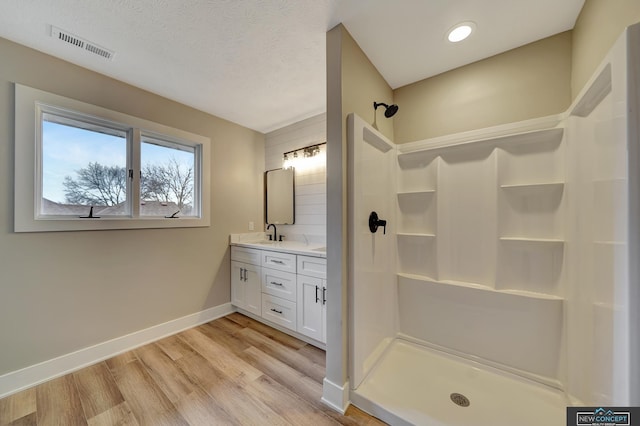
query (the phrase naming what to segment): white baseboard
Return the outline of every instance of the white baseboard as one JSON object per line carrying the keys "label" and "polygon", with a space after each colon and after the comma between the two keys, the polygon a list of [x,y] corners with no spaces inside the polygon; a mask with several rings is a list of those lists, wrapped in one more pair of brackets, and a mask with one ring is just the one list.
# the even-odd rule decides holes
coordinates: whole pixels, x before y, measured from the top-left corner
{"label": "white baseboard", "polygon": [[235,311],[230,302],[141,330],[67,354],[18,370],[10,372],[0,376],[0,398],[2,398],[54,378],[59,377],[154,341],[213,320],[234,312]]}
{"label": "white baseboard", "polygon": [[334,383],[325,378],[323,381],[323,391],[322,402],[333,409],[344,415],[350,404],[349,397],[349,389],[348,382],[341,386]]}

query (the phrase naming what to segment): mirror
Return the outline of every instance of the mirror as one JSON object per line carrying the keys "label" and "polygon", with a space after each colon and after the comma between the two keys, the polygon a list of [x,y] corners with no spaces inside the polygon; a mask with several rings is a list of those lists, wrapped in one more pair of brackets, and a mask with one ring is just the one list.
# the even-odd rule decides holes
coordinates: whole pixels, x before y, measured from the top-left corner
{"label": "mirror", "polygon": [[286,169],[278,169],[265,172],[265,221],[269,224],[294,224],[295,217],[294,190],[294,168],[288,168]]}

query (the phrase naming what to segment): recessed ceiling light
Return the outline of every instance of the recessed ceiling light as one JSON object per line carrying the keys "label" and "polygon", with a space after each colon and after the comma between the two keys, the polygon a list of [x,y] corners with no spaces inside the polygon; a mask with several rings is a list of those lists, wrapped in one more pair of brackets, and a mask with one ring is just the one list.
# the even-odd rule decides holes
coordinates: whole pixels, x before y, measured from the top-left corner
{"label": "recessed ceiling light", "polygon": [[467,22],[463,22],[458,24],[453,27],[448,31],[447,38],[450,42],[455,42],[453,43],[459,42],[465,39],[474,31],[476,27],[475,23],[469,21]]}

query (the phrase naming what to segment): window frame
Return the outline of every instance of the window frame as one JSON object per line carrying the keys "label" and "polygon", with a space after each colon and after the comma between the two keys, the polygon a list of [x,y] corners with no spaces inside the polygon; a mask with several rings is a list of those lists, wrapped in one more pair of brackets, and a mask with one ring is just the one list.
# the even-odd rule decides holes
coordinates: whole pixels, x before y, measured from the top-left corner
{"label": "window frame", "polygon": [[[210,227],[210,155],[211,143],[209,138],[136,117],[25,86],[15,83],[15,115],[14,232],[33,232],[161,228]],[[127,130],[127,170],[133,170],[132,176],[127,179],[127,201],[130,207],[128,215],[103,217],[92,219],[82,219],[78,217],[46,215],[41,215],[42,185],[42,117],[45,112],[86,123]],[[194,147],[194,194],[199,196],[199,204],[194,199],[194,209],[199,208],[199,215],[169,218],[154,216],[140,216],[140,146],[143,136],[160,139],[170,143]]]}

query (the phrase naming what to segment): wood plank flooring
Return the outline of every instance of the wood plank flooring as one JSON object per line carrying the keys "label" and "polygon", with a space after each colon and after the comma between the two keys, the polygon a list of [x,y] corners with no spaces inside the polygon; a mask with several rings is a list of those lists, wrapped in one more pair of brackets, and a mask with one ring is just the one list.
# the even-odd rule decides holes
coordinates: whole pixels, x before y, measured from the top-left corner
{"label": "wood plank flooring", "polygon": [[343,417],[320,402],[325,371],[325,355],[323,351],[238,313],[234,314],[185,331],[0,400],[0,425],[78,426],[135,425],[199,426],[204,425],[383,425],[385,424],[352,406]]}

